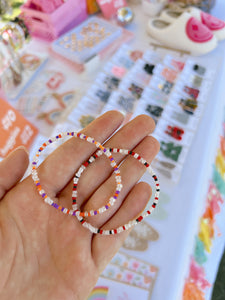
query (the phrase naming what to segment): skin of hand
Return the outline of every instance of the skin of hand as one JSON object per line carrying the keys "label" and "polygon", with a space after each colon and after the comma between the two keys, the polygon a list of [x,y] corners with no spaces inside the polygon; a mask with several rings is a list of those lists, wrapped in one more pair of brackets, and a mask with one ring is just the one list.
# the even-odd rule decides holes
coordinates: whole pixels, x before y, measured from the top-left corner
{"label": "skin of hand", "polygon": [[[30,175],[21,181],[29,163],[28,153],[21,147],[15,150],[0,162],[0,270],[1,275],[0,286],[0,299],[33,300],[85,300],[93,289],[100,274],[116,253],[129,233],[129,231],[109,236],[95,235],[81,225],[76,217],[68,216],[44,203],[37,191]],[[149,135],[153,132],[155,126],[154,121],[146,115],[140,115],[122,127],[123,117],[119,112],[111,111],[99,117],[86,127],[82,132],[108,147],[125,148],[137,152],[150,163],[159,150],[159,142]],[[65,207],[71,207],[72,201],[72,179],[79,166],[91,156],[96,150],[94,145],[76,138],[71,138],[50,154],[38,168],[38,172],[41,184],[49,196],[56,202]],[[151,188],[147,183],[138,181],[147,169],[131,156],[126,157],[118,153],[113,153],[113,157],[120,166],[123,188],[114,206],[101,215],[87,218],[89,222],[95,226],[102,228],[112,229],[120,226],[139,215],[146,205],[151,195]],[[115,191],[115,178],[108,159],[103,155],[85,169],[80,179],[78,186],[78,196],[77,200],[82,210],[95,209],[104,205]]]}

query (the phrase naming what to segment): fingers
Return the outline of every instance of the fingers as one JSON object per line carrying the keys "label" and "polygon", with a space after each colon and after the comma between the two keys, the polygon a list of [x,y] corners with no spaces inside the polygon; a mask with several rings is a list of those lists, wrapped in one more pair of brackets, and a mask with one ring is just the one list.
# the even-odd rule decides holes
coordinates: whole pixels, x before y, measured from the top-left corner
{"label": "fingers", "polygon": [[[151,189],[147,183],[141,182],[136,185],[131,191],[116,214],[114,215],[112,219],[107,222],[103,227],[105,229],[116,229],[119,225],[123,225],[127,223],[131,220],[136,218],[144,208],[147,204],[148,200],[151,196]],[[94,235],[92,243],[92,255],[97,267],[98,267],[100,274],[104,269],[105,267],[122,245],[130,230],[128,230],[116,235],[105,236],[101,235]]]}
{"label": "fingers", "polygon": [[[141,142],[141,140],[153,132],[155,125],[153,120],[147,116],[141,115],[136,118],[118,130],[104,145],[106,147],[116,147],[128,149],[132,149]],[[97,188],[111,175],[112,169],[109,159],[102,155],[102,157],[89,165],[80,178],[78,185],[78,196],[77,198],[79,205],[86,202]],[[65,199],[69,199],[69,203],[65,201],[62,205],[71,205],[72,201],[71,197],[72,193],[72,181],[61,195]],[[113,156],[118,165],[124,157],[122,154],[112,153]],[[115,178],[112,185],[113,190],[115,188]],[[98,208],[97,202],[92,208]]]}
{"label": "fingers", "polygon": [[[118,198],[113,206],[109,210],[98,216],[89,217],[88,222],[97,227],[100,227],[108,220],[114,215],[120,206],[123,200],[140,179],[146,170],[146,167],[144,166],[133,157],[129,155],[124,161],[120,167],[121,174],[123,187]],[[89,200],[85,206],[85,210],[96,209],[105,205],[110,197],[114,194],[115,190],[115,179],[113,175],[104,183],[100,186]],[[159,149],[159,142],[152,137],[148,136],[142,140],[140,144],[132,150],[137,153],[150,163],[153,159],[157,153]],[[149,184],[154,184],[152,180]],[[121,224],[118,224],[118,228]]]}
{"label": "fingers", "polygon": [[[80,165],[83,162],[96,150],[96,147],[85,141],[83,141],[78,138],[72,138],[57,149],[50,155],[38,169],[39,177],[43,187],[48,192],[50,196],[55,196],[69,181],[73,176],[76,170]],[[82,131],[84,134],[92,137],[101,143],[110,137],[113,133],[121,124],[123,120],[123,117],[121,113],[115,111],[111,111],[106,113],[94,121]]]}
{"label": "fingers", "polygon": [[27,152],[25,148],[23,147],[19,147],[8,155],[4,160],[0,162],[0,200],[5,194],[5,193],[18,183],[22,178],[28,166],[29,162],[29,157]]}

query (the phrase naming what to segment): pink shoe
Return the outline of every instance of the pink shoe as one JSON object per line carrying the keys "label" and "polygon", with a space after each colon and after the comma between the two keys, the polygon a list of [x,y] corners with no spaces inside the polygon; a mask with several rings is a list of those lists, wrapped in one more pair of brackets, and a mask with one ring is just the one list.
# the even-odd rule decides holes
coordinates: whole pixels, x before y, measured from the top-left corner
{"label": "pink shoe", "polygon": [[200,21],[211,30],[218,40],[224,40],[225,38],[225,22],[207,13],[206,13],[199,9],[195,7],[190,7],[186,9],[179,11],[175,11],[171,9],[169,9],[163,10],[160,16],[163,20],[170,22],[170,23],[174,21],[179,17],[185,12],[189,12],[192,16]]}
{"label": "pink shoe", "polygon": [[217,40],[211,31],[203,24],[198,20],[185,11],[171,23],[167,22],[161,18],[155,19],[151,19],[148,23],[148,32],[152,37],[160,42],[166,46],[171,48],[185,51],[189,51],[193,55],[202,55],[207,53],[211,51],[216,48],[217,44]]}

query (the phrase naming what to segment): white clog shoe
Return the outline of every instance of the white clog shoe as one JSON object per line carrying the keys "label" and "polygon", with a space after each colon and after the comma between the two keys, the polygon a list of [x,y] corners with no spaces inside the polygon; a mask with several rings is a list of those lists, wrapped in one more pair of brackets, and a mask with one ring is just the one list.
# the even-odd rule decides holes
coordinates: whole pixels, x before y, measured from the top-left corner
{"label": "white clog shoe", "polygon": [[198,20],[186,12],[184,12],[171,23],[159,18],[150,19],[147,26],[147,31],[152,37],[160,42],[166,46],[179,50],[187,51],[194,55],[202,55],[207,53],[211,51],[216,48],[217,44],[217,39],[209,29]]}
{"label": "white clog shoe", "polygon": [[209,28],[219,41],[220,40],[224,40],[225,38],[225,22],[195,7],[190,7],[188,8],[179,10],[167,9],[163,10],[161,14],[160,13],[160,18],[166,21],[171,23],[173,22],[183,14],[181,13],[187,12],[191,15],[197,19],[203,24]]}

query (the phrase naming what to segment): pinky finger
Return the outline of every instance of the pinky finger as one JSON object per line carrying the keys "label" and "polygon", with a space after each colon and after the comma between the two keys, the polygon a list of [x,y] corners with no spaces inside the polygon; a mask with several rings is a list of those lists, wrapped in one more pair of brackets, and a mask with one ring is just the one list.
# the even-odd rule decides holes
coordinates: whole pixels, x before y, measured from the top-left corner
{"label": "pinky finger", "polygon": [[[129,221],[134,219],[141,214],[141,211],[143,211],[152,193],[151,188],[148,184],[144,182],[140,182],[132,189],[124,201],[120,208],[113,216],[101,229],[114,229],[129,222]],[[92,252],[93,258],[100,272],[102,272],[106,266],[116,253],[122,245],[124,241],[132,229],[131,229],[115,235],[103,236],[105,235],[98,235],[94,236],[92,244]]]}
{"label": "pinky finger", "polygon": [[29,161],[28,154],[25,148],[23,147],[18,147],[18,148],[9,154],[5,159],[0,162],[0,201],[8,190],[9,190],[21,180],[28,166]]}

